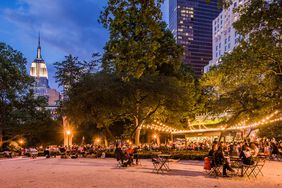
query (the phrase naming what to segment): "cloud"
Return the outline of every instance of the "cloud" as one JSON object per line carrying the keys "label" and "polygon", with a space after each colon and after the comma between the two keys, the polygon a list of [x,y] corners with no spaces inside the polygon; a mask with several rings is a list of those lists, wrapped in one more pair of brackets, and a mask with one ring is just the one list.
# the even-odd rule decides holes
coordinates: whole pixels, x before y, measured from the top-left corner
{"label": "cloud", "polygon": [[106,3],[106,0],[58,0],[54,1],[46,0],[18,0],[17,7],[12,9],[5,9],[4,14],[5,18],[16,25],[20,31],[18,31],[24,33],[33,40],[36,33],[40,32],[44,42],[67,54],[71,53],[83,59],[84,58],[90,57],[93,52],[101,51],[108,37],[107,31],[98,22],[99,15]]}

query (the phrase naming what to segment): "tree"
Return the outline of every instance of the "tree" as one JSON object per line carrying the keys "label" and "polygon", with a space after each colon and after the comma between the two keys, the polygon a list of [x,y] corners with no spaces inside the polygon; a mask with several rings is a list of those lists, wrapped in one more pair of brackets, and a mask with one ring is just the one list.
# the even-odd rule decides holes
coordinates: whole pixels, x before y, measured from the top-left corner
{"label": "tree", "polygon": [[[143,75],[148,73],[155,73],[158,67],[165,63],[168,64],[173,64],[172,59],[176,61],[175,66],[180,61],[179,56],[182,52],[180,47],[176,44],[173,37],[168,40],[168,35],[172,34],[165,29],[165,25],[162,21],[162,16],[160,8],[164,0],[150,0],[146,1],[136,0],[125,0],[127,1],[119,0],[109,0],[107,6],[100,16],[100,21],[110,32],[110,38],[105,47],[105,53],[103,57],[103,66],[105,70],[114,72],[119,75],[124,79],[139,78]],[[166,51],[165,46],[169,47]],[[178,48],[176,52],[174,47]]]}
{"label": "tree", "polygon": [[263,115],[277,109],[281,109],[281,96],[282,86],[281,69],[282,63],[281,32],[282,6],[281,1],[274,1],[267,3],[262,0],[251,0],[247,6],[239,6],[238,11],[241,17],[234,24],[236,31],[240,34],[241,38],[240,44],[230,54],[225,54],[220,65],[203,76],[201,83],[205,91],[209,98],[207,107],[215,111],[221,111],[228,110],[232,116],[225,122],[228,127],[241,120],[246,120],[253,121]]}
{"label": "tree", "polygon": [[123,104],[124,113],[134,123],[135,140],[135,144],[139,144],[140,131],[142,126],[146,123],[150,123],[154,118],[161,119],[166,119],[165,115],[171,115],[177,111],[180,112],[179,104],[188,104],[187,107],[191,107],[186,113],[193,108],[191,106],[197,98],[193,98],[196,89],[194,79],[189,71],[190,80],[180,80],[182,70],[183,50],[181,46],[177,44],[171,32],[166,28],[166,24],[162,20],[162,16],[160,7],[164,0],[150,0],[146,1],[136,0],[109,0],[107,6],[101,15],[100,20],[104,27],[110,31],[110,38],[105,47],[105,51],[102,62],[104,71],[110,74],[115,74],[122,79],[126,88]]}
{"label": "tree", "polygon": [[270,124],[263,125],[265,126],[261,126],[258,128],[258,132],[257,135],[262,138],[265,137],[270,139],[274,138],[279,141],[280,140],[282,140],[282,127],[281,122],[277,122],[279,123],[272,124],[268,125]]}
{"label": "tree", "polygon": [[44,108],[47,104],[45,99],[38,98],[34,98],[32,89],[32,85],[34,80],[27,74],[26,67],[26,60],[21,53],[15,50],[3,43],[0,43],[0,146],[2,146],[2,141],[3,131],[5,131],[5,138],[8,140],[13,140],[19,136],[25,134],[20,130],[27,128],[28,125],[38,122],[37,117],[41,114],[45,114],[40,118],[40,122],[46,120],[51,116],[45,113]]}
{"label": "tree", "polygon": [[78,57],[74,57],[70,54],[69,56],[65,56],[65,60],[61,62],[58,62],[54,63],[56,71],[55,75],[56,81],[59,85],[64,87],[65,92],[67,92],[69,88],[77,82],[78,82],[81,76],[83,68],[81,67],[81,63],[78,59]]}
{"label": "tree", "polygon": [[28,93],[28,88],[30,85],[32,80],[30,78],[26,73],[26,69],[25,67],[26,61],[23,57],[21,53],[15,50],[3,43],[0,43],[0,146],[2,146],[2,142],[3,130],[5,126],[7,126],[9,121],[13,118],[12,115],[13,110],[16,104],[20,102],[23,97]]}
{"label": "tree", "polygon": [[65,102],[64,107],[64,112],[75,124],[79,125],[88,124],[95,125],[99,128],[105,129],[107,137],[113,139],[113,136],[109,128],[113,122],[118,121],[122,116],[122,112],[123,108],[122,104],[123,98],[123,84],[120,79],[113,75],[109,75],[101,72],[100,73],[84,75],[77,84],[72,87],[69,93],[69,100]]}

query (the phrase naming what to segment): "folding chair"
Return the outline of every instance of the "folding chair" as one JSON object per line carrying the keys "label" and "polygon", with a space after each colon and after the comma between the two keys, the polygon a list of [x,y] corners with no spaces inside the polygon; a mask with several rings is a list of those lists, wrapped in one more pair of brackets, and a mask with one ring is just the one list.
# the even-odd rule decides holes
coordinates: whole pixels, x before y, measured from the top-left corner
{"label": "folding chair", "polygon": [[252,165],[242,164],[242,176],[247,176],[250,180],[251,175],[254,175],[256,177],[254,173],[254,171],[257,165],[256,166],[256,161],[255,164]]}
{"label": "folding chair", "polygon": [[218,165],[216,162],[214,157],[211,157],[211,169],[209,173],[209,175],[214,175],[215,177],[220,176],[220,175],[222,171],[222,165]]}
{"label": "folding chair", "polygon": [[266,160],[267,159],[258,159],[255,165],[255,168],[253,170],[253,175],[256,177],[260,174],[263,176],[262,170],[265,164]]}
{"label": "folding chair", "polygon": [[153,168],[154,166],[153,172],[157,172],[158,173],[160,165],[161,165],[161,162],[159,158],[152,158]]}

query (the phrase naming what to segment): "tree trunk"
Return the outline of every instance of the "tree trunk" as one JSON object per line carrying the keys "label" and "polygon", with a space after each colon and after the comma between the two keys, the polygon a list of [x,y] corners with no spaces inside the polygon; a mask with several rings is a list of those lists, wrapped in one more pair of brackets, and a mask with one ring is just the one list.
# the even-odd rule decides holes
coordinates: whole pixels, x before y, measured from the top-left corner
{"label": "tree trunk", "polygon": [[108,147],[108,141],[106,136],[105,135],[104,140],[105,147]]}
{"label": "tree trunk", "polygon": [[140,145],[140,139],[141,127],[138,127],[135,132],[135,145],[138,146]]}

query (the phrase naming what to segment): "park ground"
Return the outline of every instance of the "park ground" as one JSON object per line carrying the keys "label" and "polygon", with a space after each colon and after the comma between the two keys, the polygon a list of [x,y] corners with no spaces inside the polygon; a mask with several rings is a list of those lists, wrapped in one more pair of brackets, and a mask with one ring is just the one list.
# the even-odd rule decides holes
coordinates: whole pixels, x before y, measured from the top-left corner
{"label": "park ground", "polygon": [[0,160],[0,188],[42,188],[71,188],[75,187],[120,188],[159,188],[173,187],[182,188],[187,187],[198,188],[212,187],[223,188],[248,188],[252,187],[259,188],[269,188],[274,187],[278,188],[282,187],[282,162],[268,161],[263,170],[264,176],[249,179],[244,177],[219,178],[209,177],[203,170],[203,161],[191,161],[185,160],[170,164],[172,171],[164,174],[156,174],[152,172],[153,166],[150,160],[142,160],[142,166],[123,168],[117,168],[117,163],[115,159],[66,159],[54,158],[50,159],[40,158],[35,159],[25,158],[16,158],[12,159],[6,159]]}

